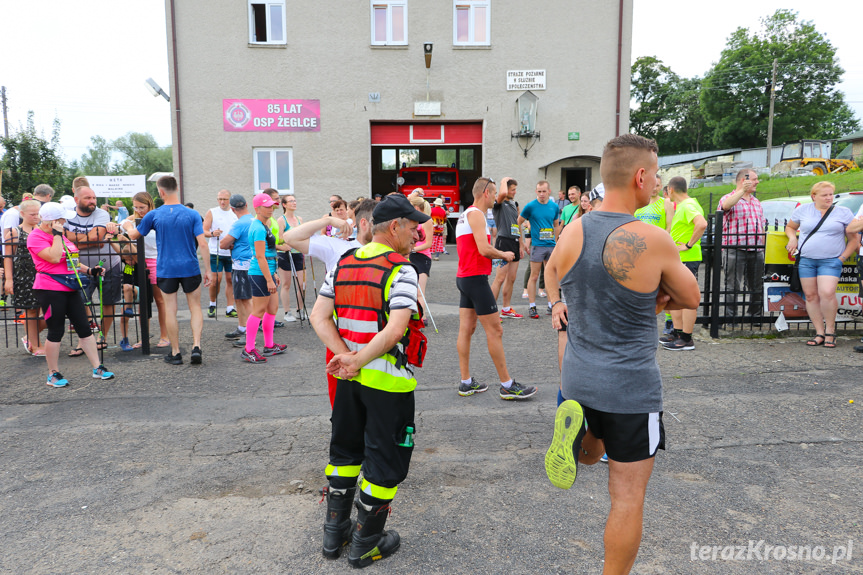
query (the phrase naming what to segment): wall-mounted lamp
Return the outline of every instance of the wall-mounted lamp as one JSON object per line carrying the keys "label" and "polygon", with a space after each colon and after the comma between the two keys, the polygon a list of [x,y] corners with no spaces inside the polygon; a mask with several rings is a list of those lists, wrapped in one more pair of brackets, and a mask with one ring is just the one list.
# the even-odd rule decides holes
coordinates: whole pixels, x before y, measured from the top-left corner
{"label": "wall-mounted lamp", "polygon": [[160,95],[170,102],[170,97],[162,89],[152,78],[148,78],[145,82],[145,84],[149,92],[155,97]]}
{"label": "wall-mounted lamp", "polygon": [[432,55],[433,49],[433,42],[424,42],[423,46],[425,61],[425,65],[428,70],[431,64]]}
{"label": "wall-mounted lamp", "polygon": [[[511,132],[511,139],[516,139],[519,146],[524,152],[526,158],[528,151],[540,138],[540,132],[536,130],[536,121],[538,97],[530,91],[526,91],[520,97],[516,99],[516,108],[515,106],[517,131]],[[521,143],[522,137],[526,141],[523,147]]]}

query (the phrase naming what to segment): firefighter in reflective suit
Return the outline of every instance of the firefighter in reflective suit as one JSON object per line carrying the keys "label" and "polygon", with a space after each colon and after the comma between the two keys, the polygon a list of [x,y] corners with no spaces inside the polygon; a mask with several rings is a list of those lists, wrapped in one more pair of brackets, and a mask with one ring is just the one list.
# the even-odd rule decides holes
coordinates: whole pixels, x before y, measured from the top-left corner
{"label": "firefighter in reflective suit", "polygon": [[[326,370],[338,379],[333,409],[329,464],[326,469],[327,515],[324,526],[323,554],[329,558],[338,558],[343,546],[350,542],[349,563],[355,567],[364,567],[395,552],[401,543],[396,531],[384,529],[397,488],[407,475],[413,449],[415,380],[410,366],[422,366],[426,338],[418,331],[422,324],[417,303],[417,274],[406,257],[418,238],[417,226],[430,218],[415,209],[402,194],[385,197],[373,211],[373,241],[343,255],[338,264],[327,276],[311,315],[311,323],[320,339],[335,354]],[[361,469],[363,474],[357,506],[358,513],[355,529],[350,518]]]}

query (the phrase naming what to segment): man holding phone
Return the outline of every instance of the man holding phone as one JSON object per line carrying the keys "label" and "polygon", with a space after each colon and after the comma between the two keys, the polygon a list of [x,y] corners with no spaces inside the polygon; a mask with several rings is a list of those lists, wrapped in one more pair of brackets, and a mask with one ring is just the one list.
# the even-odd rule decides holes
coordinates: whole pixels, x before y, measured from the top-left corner
{"label": "man holding phone", "polygon": [[[754,196],[759,182],[757,173],[749,168],[744,168],[736,175],[736,189],[720,198],[718,209],[723,210],[723,247],[726,253],[725,262],[726,286],[735,291],[752,292],[748,312],[749,317],[759,315],[762,304],[765,235],[764,234],[764,218],[761,202]],[[738,317],[736,294],[731,301],[726,301],[727,316]]]}

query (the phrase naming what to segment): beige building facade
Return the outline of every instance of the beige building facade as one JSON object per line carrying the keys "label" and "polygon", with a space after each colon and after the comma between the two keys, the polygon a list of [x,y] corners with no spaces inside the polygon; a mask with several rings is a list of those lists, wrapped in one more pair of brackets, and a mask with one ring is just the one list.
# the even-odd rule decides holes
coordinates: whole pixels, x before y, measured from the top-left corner
{"label": "beige building facade", "polygon": [[553,191],[574,183],[591,188],[600,182],[599,157],[605,141],[628,130],[632,0],[542,0],[417,0],[330,2],[295,2],[291,0],[167,0],[174,166],[185,198],[201,210],[213,205],[220,188],[250,197],[265,186],[296,194],[301,216],[318,217],[328,211],[327,200],[332,193],[350,199],[394,192],[399,167],[417,162],[458,166],[464,202],[469,202],[470,188],[478,176],[517,178],[522,203],[532,199],[536,181],[547,178]]}

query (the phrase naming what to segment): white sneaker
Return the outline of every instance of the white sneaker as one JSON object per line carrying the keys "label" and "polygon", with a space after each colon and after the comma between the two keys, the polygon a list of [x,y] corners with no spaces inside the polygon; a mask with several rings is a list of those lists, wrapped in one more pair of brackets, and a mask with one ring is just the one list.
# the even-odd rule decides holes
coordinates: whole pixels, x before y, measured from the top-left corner
{"label": "white sneaker", "polygon": [[286,312],[283,319],[286,323],[292,322],[296,322],[297,320],[291,313],[287,312]]}

